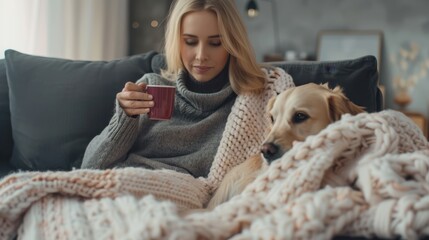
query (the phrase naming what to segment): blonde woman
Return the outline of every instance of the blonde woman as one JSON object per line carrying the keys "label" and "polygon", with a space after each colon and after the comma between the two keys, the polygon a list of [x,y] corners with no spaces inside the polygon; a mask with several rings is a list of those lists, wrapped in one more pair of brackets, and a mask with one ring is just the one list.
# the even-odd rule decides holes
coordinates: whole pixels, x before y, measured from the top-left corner
{"label": "blonde woman", "polygon": [[[146,74],[135,83],[128,82],[116,96],[117,104],[116,111],[108,126],[97,136],[88,145],[81,167],[101,169],[117,167],[142,167],[148,169],[169,169],[209,180],[210,187],[214,188],[230,168],[245,160],[248,156],[257,153],[269,120],[264,109],[269,98],[293,84],[289,76],[279,69],[265,70],[258,65],[249,41],[244,25],[232,0],[175,0],[171,7],[165,35],[165,56],[168,67],[160,74]],[[175,105],[172,119],[165,121],[150,120],[147,115],[154,103],[151,96],[143,90],[148,85],[176,85]]]}

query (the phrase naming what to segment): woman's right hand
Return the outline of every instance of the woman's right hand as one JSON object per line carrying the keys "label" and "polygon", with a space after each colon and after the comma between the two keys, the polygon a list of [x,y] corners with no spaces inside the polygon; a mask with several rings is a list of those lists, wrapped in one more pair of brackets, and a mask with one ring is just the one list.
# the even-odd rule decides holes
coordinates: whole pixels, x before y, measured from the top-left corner
{"label": "woman's right hand", "polygon": [[154,106],[154,102],[152,101],[153,97],[149,94],[145,92],[146,86],[148,84],[142,83],[137,84],[132,82],[127,82],[121,92],[117,93],[116,97],[118,101],[120,106],[128,116],[136,116],[140,114],[147,114],[150,110],[150,108]]}

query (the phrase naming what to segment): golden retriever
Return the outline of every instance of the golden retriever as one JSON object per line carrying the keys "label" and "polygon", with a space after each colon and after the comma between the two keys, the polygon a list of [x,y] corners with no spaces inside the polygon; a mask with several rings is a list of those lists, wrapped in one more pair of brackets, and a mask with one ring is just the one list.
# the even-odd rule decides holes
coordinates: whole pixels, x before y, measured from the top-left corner
{"label": "golden retriever", "polygon": [[292,147],[294,141],[304,141],[307,136],[315,135],[331,123],[340,119],[343,114],[348,113],[354,115],[363,112],[363,108],[352,103],[343,93],[341,88],[337,86],[333,89],[330,89],[327,84],[321,85],[310,83],[289,89],[270,99],[267,106],[272,121],[272,125],[270,131],[261,148],[261,154],[253,156],[237,166],[227,173],[207,206],[208,209],[211,209],[235,196],[243,191],[245,187],[257,177],[273,161],[279,158]]}

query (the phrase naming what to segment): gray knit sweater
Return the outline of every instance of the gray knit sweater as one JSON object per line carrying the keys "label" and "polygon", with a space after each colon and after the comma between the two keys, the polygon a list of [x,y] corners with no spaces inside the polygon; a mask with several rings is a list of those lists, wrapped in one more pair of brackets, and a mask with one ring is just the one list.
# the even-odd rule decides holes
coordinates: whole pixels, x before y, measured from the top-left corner
{"label": "gray knit sweater", "polygon": [[148,119],[146,114],[136,118],[128,117],[117,103],[114,115],[105,129],[89,143],[83,159],[82,168],[104,169],[108,168],[133,166],[151,169],[170,169],[191,174],[195,177],[206,176],[208,174],[222,136],[228,116],[234,103],[236,96],[229,84],[216,93],[196,93],[189,90],[186,86],[186,75],[182,73],[176,82],[169,81],[157,74],[146,74],[137,82],[143,82],[154,85],[176,85],[175,107],[172,119],[165,121],[156,121]]}

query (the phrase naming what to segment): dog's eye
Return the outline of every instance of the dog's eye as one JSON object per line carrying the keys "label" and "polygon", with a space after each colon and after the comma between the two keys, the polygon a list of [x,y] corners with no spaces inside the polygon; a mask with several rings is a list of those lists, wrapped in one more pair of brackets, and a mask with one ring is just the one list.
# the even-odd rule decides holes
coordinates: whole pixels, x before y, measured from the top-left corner
{"label": "dog's eye", "polygon": [[309,118],[310,117],[306,114],[301,112],[298,112],[294,114],[292,121],[294,123],[299,123],[303,122]]}
{"label": "dog's eye", "polygon": [[272,115],[270,115],[271,123],[274,123],[274,119]]}

